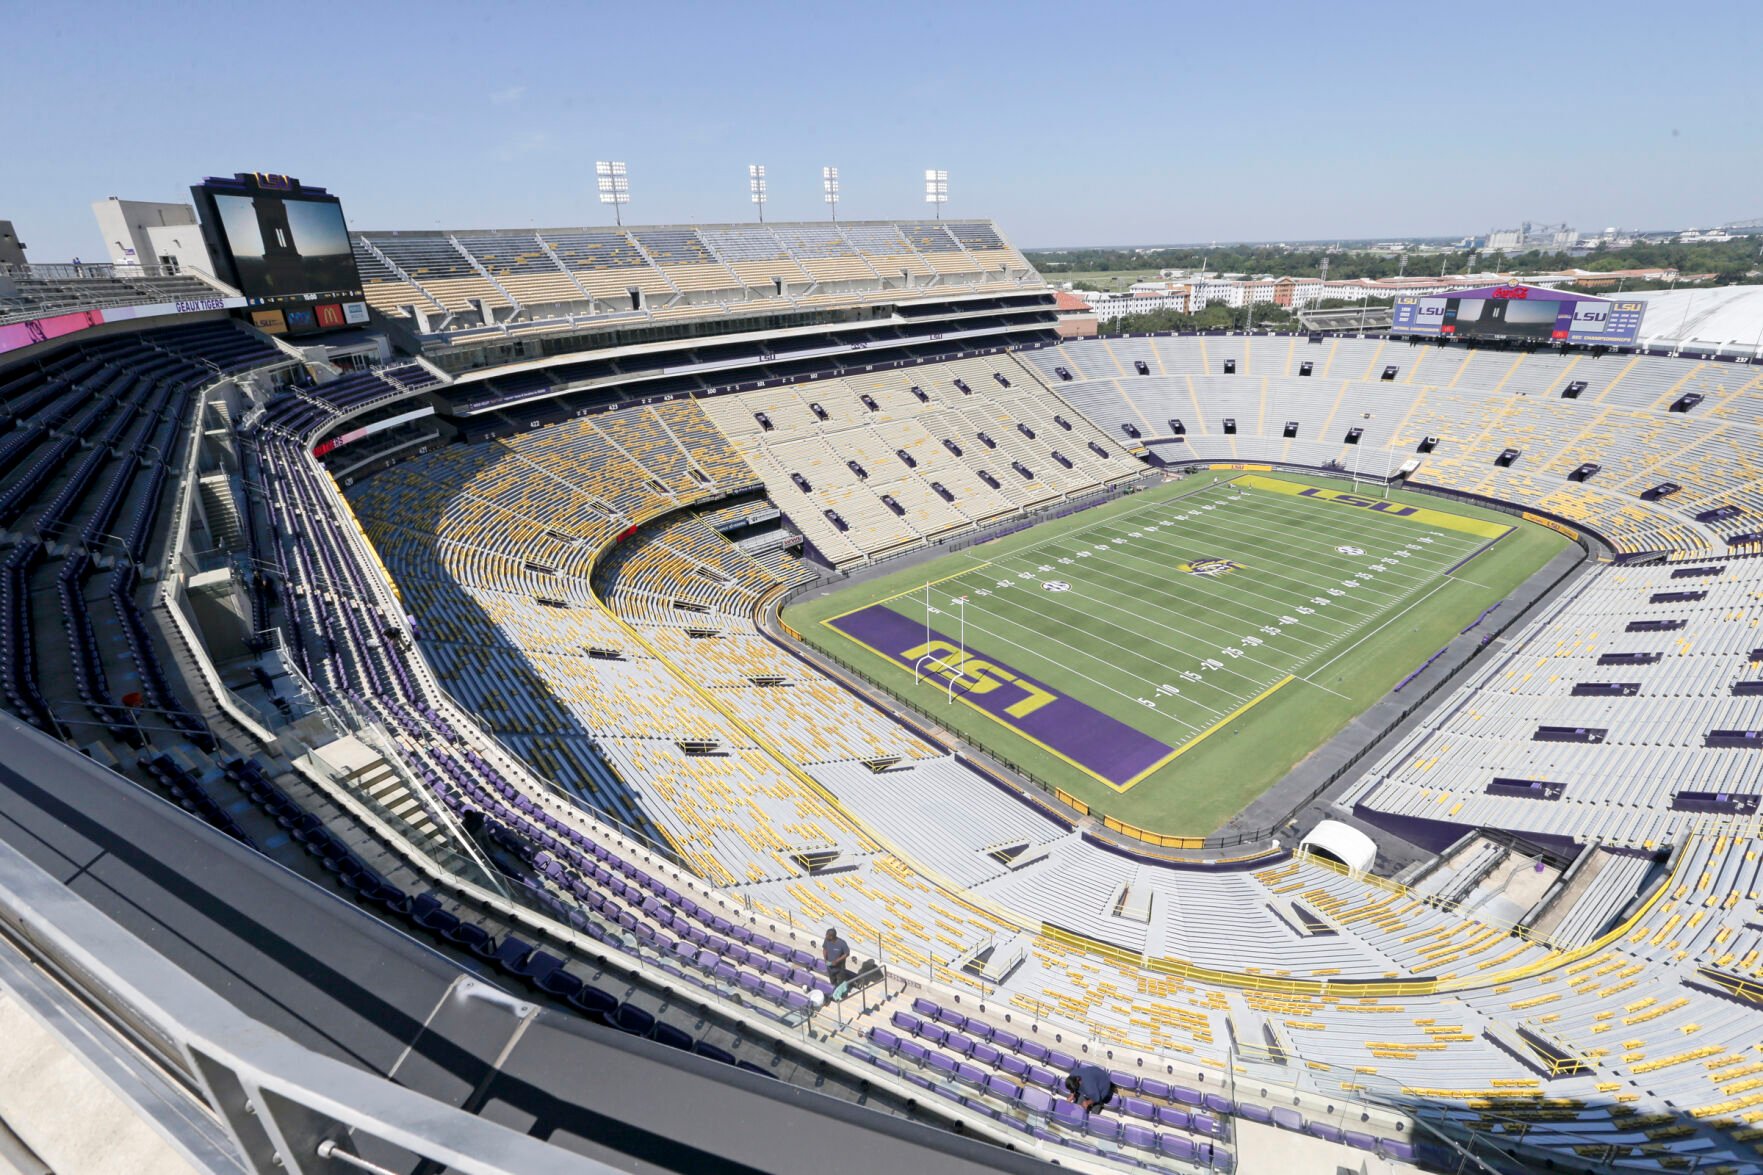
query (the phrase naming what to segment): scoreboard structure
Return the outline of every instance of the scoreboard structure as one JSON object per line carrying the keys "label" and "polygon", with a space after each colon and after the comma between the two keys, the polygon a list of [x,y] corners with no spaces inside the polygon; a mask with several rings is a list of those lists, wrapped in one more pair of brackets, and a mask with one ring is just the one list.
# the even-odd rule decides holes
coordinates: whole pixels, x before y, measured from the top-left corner
{"label": "scoreboard structure", "polygon": [[304,184],[292,176],[261,173],[239,173],[231,178],[211,177],[191,189],[201,221],[205,241],[216,274],[239,289],[246,300],[253,324],[271,334],[302,334],[365,324],[370,318],[340,201],[323,188]]}
{"label": "scoreboard structure", "polygon": [[1405,295],[1395,298],[1391,333],[1432,337],[1523,340],[1585,345],[1626,346],[1636,345],[1645,306],[1643,301],[1618,301],[1518,284],[1475,288],[1434,296]]}

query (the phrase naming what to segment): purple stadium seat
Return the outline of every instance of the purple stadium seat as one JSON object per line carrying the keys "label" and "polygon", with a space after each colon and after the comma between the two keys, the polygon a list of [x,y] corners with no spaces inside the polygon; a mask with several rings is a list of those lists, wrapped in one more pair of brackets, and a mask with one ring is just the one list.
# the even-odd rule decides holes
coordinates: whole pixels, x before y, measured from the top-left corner
{"label": "purple stadium seat", "polygon": [[1170,1090],[1170,1096],[1174,1101],[1191,1106],[1201,1106],[1203,1102],[1202,1095],[1197,1091],[1183,1086],[1172,1086]]}
{"label": "purple stadium seat", "polygon": [[1122,1125],[1121,1142],[1126,1145],[1153,1151],[1157,1145],[1158,1133],[1150,1128],[1135,1123],[1129,1122]]}
{"label": "purple stadium seat", "polygon": [[721,1048],[700,1040],[693,1045],[694,1052],[709,1059],[727,1064],[735,1064],[737,1059],[733,1054]]}
{"label": "purple stadium seat", "polygon": [[590,985],[586,985],[569,997],[571,1003],[591,1015],[600,1016],[613,1012],[619,1006],[616,998],[604,991]]}
{"label": "purple stadium seat", "polygon": [[1154,1120],[1156,1107],[1149,1101],[1138,1097],[1122,1097],[1120,1101],[1120,1111],[1130,1116],[1147,1121]]}
{"label": "purple stadium seat", "polygon": [[875,1025],[869,1032],[869,1039],[877,1047],[892,1053],[899,1046],[899,1039],[893,1032]]}
{"label": "purple stadium seat", "polygon": [[1176,1134],[1161,1134],[1157,1140],[1158,1149],[1164,1156],[1180,1160],[1191,1161],[1195,1156],[1194,1144],[1190,1139]]}
{"label": "purple stadium seat", "polygon": [[1230,1114],[1233,1109],[1233,1103],[1229,1098],[1222,1094],[1207,1092],[1204,1097],[1204,1104],[1207,1109],[1215,1114],[1224,1115]]}
{"label": "purple stadium seat", "polygon": [[1221,1137],[1223,1132],[1220,1122],[1215,1118],[1205,1113],[1195,1112],[1191,1118],[1191,1128],[1197,1133],[1213,1137]]}
{"label": "purple stadium seat", "polygon": [[1082,1108],[1070,1101],[1060,1101],[1054,1106],[1053,1119],[1055,1124],[1068,1129],[1083,1130],[1088,1116]]}
{"label": "purple stadium seat", "polygon": [[970,1056],[975,1046],[975,1042],[959,1032],[951,1032],[943,1042],[943,1047],[962,1056]]}
{"label": "purple stadium seat", "polygon": [[1048,1048],[1038,1042],[1025,1040],[1019,1045],[1018,1051],[1036,1062],[1045,1062],[1050,1054]]}
{"label": "purple stadium seat", "polygon": [[999,1117],[1000,1111],[977,1097],[964,1097],[961,1102],[969,1109],[992,1119]]}
{"label": "purple stadium seat", "polygon": [[1021,1039],[1012,1033],[999,1029],[993,1029],[989,1039],[997,1048],[1007,1051],[1017,1051],[1022,1043]]}
{"label": "purple stadium seat", "polygon": [[1098,1113],[1090,1115],[1086,1126],[1088,1133],[1092,1136],[1106,1141],[1119,1143],[1122,1136],[1122,1123],[1116,1118],[1108,1117]]}
{"label": "purple stadium seat", "polygon": [[1025,1087],[1021,1091],[1018,1099],[1025,1108],[1032,1113],[1045,1115],[1052,1112],[1054,1105],[1054,1098],[1047,1091],[1031,1087]]}
{"label": "purple stadium seat", "polygon": [[943,1076],[952,1078],[956,1074],[957,1063],[953,1057],[940,1051],[929,1051],[925,1059],[926,1067]]}
{"label": "purple stadium seat", "polygon": [[1252,1103],[1245,1102],[1236,1108],[1239,1116],[1248,1121],[1264,1125],[1273,1121],[1274,1114],[1265,1107]]}
{"label": "purple stadium seat", "polygon": [[1368,1151],[1375,1151],[1377,1147],[1377,1140],[1375,1136],[1367,1133],[1349,1130],[1343,1132],[1345,1142],[1352,1147]]}
{"label": "purple stadium seat", "polygon": [[1077,1062],[1075,1058],[1061,1051],[1055,1050],[1050,1050],[1046,1058],[1046,1062],[1050,1067],[1066,1073],[1072,1072]]}
{"label": "purple stadium seat", "polygon": [[891,1018],[891,1023],[896,1027],[911,1033],[917,1033],[921,1023],[918,1017],[907,1012],[901,1011],[896,1011]]}
{"label": "purple stadium seat", "polygon": [[1191,1119],[1188,1112],[1168,1105],[1157,1105],[1155,1109],[1155,1120],[1161,1126],[1183,1130],[1189,1130],[1191,1126]]}
{"label": "purple stadium seat", "polygon": [[981,1087],[986,1085],[987,1075],[984,1070],[970,1063],[963,1062],[957,1065],[955,1075],[956,1079],[965,1083]]}
{"label": "purple stadium seat", "polygon": [[1379,1141],[1378,1152],[1385,1158],[1401,1162],[1413,1162],[1416,1151],[1412,1143],[1404,1140],[1398,1140],[1385,1138]]}
{"label": "purple stadium seat", "polygon": [[974,1062],[996,1068],[1002,1056],[997,1049],[983,1043],[975,1043],[970,1056]]}
{"label": "purple stadium seat", "polygon": [[1027,1075],[1027,1082],[1054,1091],[1059,1091],[1063,1089],[1063,1078],[1049,1070],[1036,1066],[1031,1066]]}
{"label": "purple stadium seat", "polygon": [[1000,1057],[997,1066],[1004,1073],[1020,1081],[1027,1079],[1030,1067],[1027,1062],[1016,1056],[1006,1054]]}
{"label": "purple stadium seat", "polygon": [[653,1015],[628,1003],[622,1003],[608,1020],[612,1026],[632,1035],[646,1035],[654,1028],[655,1020]]}
{"label": "purple stadium seat", "polygon": [[1306,1132],[1311,1135],[1331,1142],[1340,1143],[1344,1141],[1343,1132],[1339,1127],[1323,1122],[1307,1122],[1306,1127]]}
{"label": "purple stadium seat", "polygon": [[924,1065],[930,1051],[916,1041],[902,1039],[899,1043],[898,1052],[901,1057],[919,1065]]}
{"label": "purple stadium seat", "polygon": [[1304,1119],[1301,1113],[1288,1107],[1279,1107],[1273,1109],[1271,1117],[1274,1124],[1280,1128],[1295,1131],[1302,1131],[1304,1127]]}
{"label": "purple stadium seat", "polygon": [[1021,1094],[1021,1087],[1001,1076],[994,1074],[986,1077],[984,1082],[985,1090],[988,1094],[1006,1100],[1014,1100]]}
{"label": "purple stadium seat", "polygon": [[1139,1080],[1137,1075],[1116,1070],[1110,1072],[1110,1077],[1113,1083],[1122,1094],[1136,1092],[1139,1087]]}

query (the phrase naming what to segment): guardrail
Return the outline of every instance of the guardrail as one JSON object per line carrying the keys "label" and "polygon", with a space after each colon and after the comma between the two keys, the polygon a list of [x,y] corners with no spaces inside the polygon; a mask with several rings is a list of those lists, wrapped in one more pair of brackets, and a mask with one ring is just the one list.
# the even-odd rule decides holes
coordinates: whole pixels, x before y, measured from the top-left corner
{"label": "guardrail", "polygon": [[[81,1002],[122,1037],[148,1049],[209,1116],[226,1126],[246,1170],[321,1173],[346,1168],[377,1171],[357,1154],[363,1141],[401,1149],[437,1166],[471,1175],[518,1175],[539,1170],[577,1175],[612,1175],[617,1169],[460,1110],[300,1044],[250,1017],[80,898],[4,841],[0,841],[0,933],[16,940],[24,954],[56,976]],[[450,1001],[486,1000],[506,1006],[512,1016],[531,1015],[532,1009],[462,976],[446,997]]]}

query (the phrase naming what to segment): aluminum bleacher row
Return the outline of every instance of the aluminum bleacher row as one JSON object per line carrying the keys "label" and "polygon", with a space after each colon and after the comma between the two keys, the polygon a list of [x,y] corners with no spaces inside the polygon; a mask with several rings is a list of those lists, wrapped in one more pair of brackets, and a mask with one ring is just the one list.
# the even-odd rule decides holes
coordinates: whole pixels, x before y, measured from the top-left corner
{"label": "aluminum bleacher row", "polygon": [[[1700,792],[1728,796],[1729,811],[1763,802],[1763,772],[1744,748],[1714,745],[1709,732],[1756,727],[1759,695],[1738,691],[1759,678],[1757,616],[1763,593],[1763,560],[1739,558],[1697,564],[1713,573],[1690,580],[1672,577],[1685,565],[1610,568],[1592,576],[1480,670],[1465,688],[1464,701],[1425,724],[1389,753],[1342,800],[1363,810],[1649,849],[1676,842],[1699,810],[1691,798]],[[1595,746],[1537,741],[1538,732],[1549,726],[1607,730]],[[1494,779],[1548,780],[1547,798],[1498,793],[1491,785]],[[1690,599],[1670,598],[1691,583]]]}
{"label": "aluminum bleacher row", "polygon": [[[128,335],[120,366],[74,347],[6,380],[7,430],[37,430],[6,462],[2,496],[76,429],[80,441],[42,471],[5,530],[8,708],[68,722],[40,635],[51,617],[30,606],[80,556],[129,575],[91,592],[104,624],[66,620],[71,684],[82,631],[98,632],[110,700],[132,687],[188,745],[140,764],[168,797],[213,820],[222,788],[238,788],[366,903],[614,1026],[687,1048],[647,1005],[594,982],[577,957],[612,951],[722,1007],[792,1031],[831,987],[803,928],[837,922],[862,956],[882,958],[900,984],[839,1030],[822,1019],[834,1061],[904,1100],[920,1094],[976,1131],[1075,1165],[1229,1164],[1250,1124],[1300,1132],[1405,1161],[1427,1148],[1417,1125],[1507,1137],[1529,1155],[1639,1169],[1757,1170],[1751,1132],[1763,1099],[1749,1090],[1758,1010],[1738,994],[1758,973],[1755,817],[1717,811],[1687,815],[1660,834],[1662,884],[1626,920],[1613,909],[1567,943],[1519,933],[1403,887],[1297,855],[1185,868],[1110,852],[1081,830],[1007,795],[941,748],[819,677],[758,632],[758,602],[807,572],[789,558],[760,562],[723,537],[715,524],[766,481],[772,443],[718,427],[715,415],[744,395],[626,408],[485,443],[452,445],[360,479],[345,499],[311,454],[329,430],[421,377],[384,372],[278,391],[238,441],[256,566],[272,569],[274,595],[259,602],[304,674],[337,710],[377,729],[433,819],[480,824],[533,916],[528,933],[475,932],[450,896],[391,881],[313,819],[251,758],[204,751],[205,733],[163,668],[147,683],[156,644],[126,604],[165,510],[86,551],[67,537],[174,491],[160,461],[133,469],[115,504],[110,464],[82,473],[92,438],[187,437],[197,391],[227,373],[285,362],[253,335],[225,326],[184,335]],[[1021,368],[992,355],[937,366],[948,387],[909,389],[928,366],[791,394],[773,424],[850,461],[900,462],[885,425],[916,424],[930,444],[919,468],[974,469],[931,429],[940,424],[990,453],[978,431],[1040,475],[1050,436],[1097,436],[1106,453],[1071,488],[1128,459]],[[1688,628],[1637,639],[1706,643],[1708,665],[1659,661],[1643,681],[1700,683],[1736,660],[1745,592],[1715,598],[1713,586]],[[1057,1096],[1062,1066],[1093,1059],[1118,1073],[1119,1103],[1084,1120]],[[1608,626],[1649,583],[1592,579],[1581,623]],[[1556,614],[1520,636],[1536,652],[1567,639]],[[1148,896],[1149,922],[1120,916],[1126,892]],[[650,847],[609,818],[656,830],[667,848]],[[126,398],[136,411],[113,437],[115,405]],[[1005,517],[1035,504],[1006,494]],[[1666,577],[1672,567],[1601,573]],[[1585,658],[1563,649],[1564,678]]]}
{"label": "aluminum bleacher row", "polygon": [[662,320],[722,314],[750,300],[798,309],[899,297],[902,291],[1011,289],[1033,278],[1033,269],[989,222],[886,223],[678,226],[490,232],[370,232],[353,234],[353,247],[368,302],[387,315],[436,319],[438,331],[543,332],[583,318]]}
{"label": "aluminum bleacher row", "polygon": [[[1165,460],[1268,460],[1384,475],[1414,458],[1421,463],[1411,480],[1534,507],[1595,529],[1622,552],[1725,553],[1731,540],[1763,529],[1763,431],[1763,375],[1753,366],[1648,356],[1563,354],[1413,345],[1384,338],[1330,338],[1314,344],[1299,336],[1097,338],[1027,353],[1026,360],[1042,378],[1116,440],[1146,448]],[[1658,499],[1648,492],[1669,481],[1682,490]],[[1599,467],[1586,481],[1569,478],[1587,463]],[[1521,454],[1507,467],[1494,459],[1510,448]],[[1723,518],[1697,517],[1728,505],[1738,509]],[[1287,422],[1297,423],[1296,437],[1285,437]],[[1702,398],[1682,411],[1686,396]]]}
{"label": "aluminum bleacher row", "polygon": [[828,559],[840,566],[898,552],[1140,474],[1141,470],[1111,439],[1046,392],[1010,353],[819,380],[705,399],[705,410],[765,480],[767,493]]}

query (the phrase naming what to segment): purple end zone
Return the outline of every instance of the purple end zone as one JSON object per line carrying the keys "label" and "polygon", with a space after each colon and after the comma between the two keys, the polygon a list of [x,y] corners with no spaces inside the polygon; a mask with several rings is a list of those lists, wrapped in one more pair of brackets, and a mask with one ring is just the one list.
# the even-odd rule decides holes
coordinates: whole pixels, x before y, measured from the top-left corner
{"label": "purple end zone", "polygon": [[[969,644],[955,690],[966,701],[1114,785],[1123,785],[1168,755],[1173,748],[1104,713],[992,658],[981,659],[984,652]],[[927,666],[941,658],[951,668],[961,653],[956,642],[939,631],[923,626],[882,605],[873,605],[829,622],[835,629],[909,669],[928,652]],[[949,677],[932,673],[931,680],[946,683]]]}

